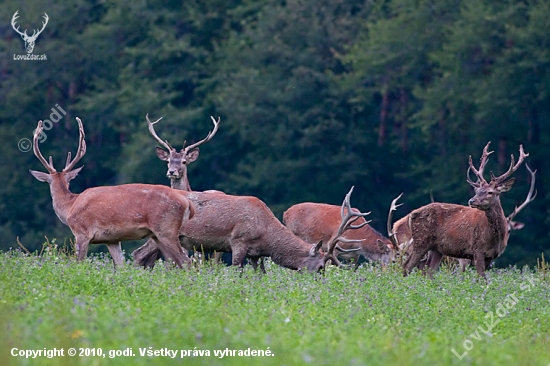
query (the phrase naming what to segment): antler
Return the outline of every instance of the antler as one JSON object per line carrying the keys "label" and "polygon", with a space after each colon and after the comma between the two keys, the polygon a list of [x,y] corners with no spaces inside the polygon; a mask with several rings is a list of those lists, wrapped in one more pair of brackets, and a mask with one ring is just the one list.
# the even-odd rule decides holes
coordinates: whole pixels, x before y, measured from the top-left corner
{"label": "antler", "polygon": [[[471,185],[475,187],[486,181],[483,176],[483,172],[488,160],[488,156],[494,151],[488,151],[489,146],[491,141],[489,141],[483,150],[482,156],[480,159],[480,164],[479,169],[476,169],[473,164],[471,154],[469,157],[469,167],[467,173],[467,182]],[[473,171],[477,178],[476,182],[470,181],[470,170]]]}
{"label": "antler", "polygon": [[523,162],[525,158],[529,156],[529,154],[524,153],[523,147],[524,146],[520,145],[519,150],[520,155],[516,164],[514,164],[515,162],[514,156],[515,155],[511,154],[511,163],[509,168],[507,172],[498,177],[494,176],[493,172],[490,173],[492,181],[494,181],[498,184],[502,183],[505,180],[512,174],[516,171]]}
{"label": "antler", "polygon": [[387,224],[387,228],[388,236],[393,245],[395,249],[395,250],[399,251],[399,245],[398,240],[396,236],[396,234],[392,229],[392,222],[393,212],[396,211],[397,207],[398,207],[404,204],[403,203],[397,204],[396,204],[398,200],[402,197],[403,193],[402,193],[394,199],[391,203],[391,204],[388,216]]}
{"label": "antler", "polygon": [[[216,123],[216,120],[211,116],[214,125],[214,129],[208,133],[208,135],[204,139],[193,144],[187,147],[184,146],[185,150],[185,152],[189,151],[199,146],[204,143],[209,141],[216,133],[218,129],[220,121],[220,117],[218,117],[218,121]],[[185,141],[184,144],[185,146]]]}
{"label": "antler", "polygon": [[16,32],[22,36],[28,37],[27,33],[26,35],[26,29],[25,32],[23,33],[19,31],[19,27],[18,25],[16,29],[16,20],[19,16],[18,15],[18,11],[16,11],[13,16],[11,22],[12,27]]}
{"label": "antler", "polygon": [[360,218],[368,215],[372,212],[363,213],[354,211],[351,206],[350,202],[350,198],[354,188],[353,185],[350,190],[346,195],[341,208],[341,216],[342,220],[338,228],[337,232],[333,237],[329,243],[328,250],[325,259],[325,263],[330,259],[335,265],[340,265],[340,263],[334,254],[334,250],[335,248],[342,252],[350,252],[359,250],[359,248],[349,249],[344,249],[337,245],[338,242],[353,243],[364,241],[360,239],[355,240],[345,238],[342,236],[345,231],[349,229],[358,229],[368,224],[370,220],[354,226],[354,222]]}
{"label": "antler", "polygon": [[71,152],[69,152],[67,157],[66,164],[62,172],[68,172],[73,169],[73,168],[84,155],[86,151],[85,135],[82,122],[80,118],[76,117],[79,127],[79,144],[76,156],[72,161],[71,158]]}
{"label": "antler", "polygon": [[169,144],[167,140],[163,140],[159,138],[154,129],[154,124],[158,123],[163,117],[161,117],[157,120],[155,122],[151,122],[148,117],[147,113],[146,118],[150,134],[164,147],[170,151],[175,149]]}
{"label": "antler", "polygon": [[517,214],[531,202],[534,200],[537,194],[537,191],[535,191],[535,178],[536,170],[532,171],[528,165],[526,163],[526,166],[531,176],[531,182],[530,189],[527,196],[525,200],[520,206],[516,206],[512,213],[511,214],[507,216],[507,221],[510,223]]}
{"label": "antler", "polygon": [[17,33],[26,38],[31,39],[36,39],[41,33],[45,28],[49,20],[49,18],[46,13],[44,13],[45,15],[43,16],[46,22],[42,22],[43,26],[41,30],[40,31],[34,30],[32,36],[29,37],[26,32],[21,32],[19,31],[19,27],[18,25],[16,29],[16,20],[19,16],[18,15],[18,11],[16,11],[13,16],[12,19],[11,23],[13,28]]}
{"label": "antler", "polygon": [[45,15],[43,16],[45,20],[45,22],[42,22],[43,26],[41,30],[37,32],[36,30],[33,30],[33,35],[29,38],[35,39],[40,35],[45,28],[48,22],[49,18],[46,13],[44,13]]}
{"label": "antler", "polygon": [[43,156],[40,151],[38,146],[39,146],[38,138],[41,134],[43,129],[43,124],[42,120],[40,120],[34,133],[33,140],[33,151],[35,155],[48,171],[51,175],[52,174],[57,172],[53,166],[53,161],[51,155],[49,158],[50,163],[48,164]]}

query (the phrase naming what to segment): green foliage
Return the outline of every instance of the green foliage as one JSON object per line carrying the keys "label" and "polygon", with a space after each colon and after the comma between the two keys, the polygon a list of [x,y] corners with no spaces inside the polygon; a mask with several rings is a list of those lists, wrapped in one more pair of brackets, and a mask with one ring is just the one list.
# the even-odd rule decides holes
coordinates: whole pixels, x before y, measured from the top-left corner
{"label": "green foliage", "polygon": [[[97,255],[77,263],[50,243],[40,257],[13,251],[0,254],[0,309],[0,358],[3,364],[105,364],[99,357],[75,357],[23,359],[10,356],[11,348],[25,349],[78,348],[101,348],[108,358],[108,351],[132,348],[136,357],[120,357],[109,360],[109,364],[181,364],[180,353],[175,360],[164,357],[140,357],[139,348],[186,350],[211,350],[211,357],[186,357],[183,362],[193,364],[345,364],[370,365],[461,364],[490,365],[513,364],[546,365],[550,359],[549,282],[542,272],[512,268],[489,271],[490,284],[485,284],[473,270],[460,275],[441,270],[432,281],[416,273],[404,279],[398,269],[364,266],[355,271],[340,270],[332,267],[323,275],[290,271],[267,262],[267,275],[259,274],[247,267],[243,270],[209,264],[190,270],[167,270],[160,264],[153,270],[142,270],[129,265],[115,272],[108,257]],[[213,350],[269,349],[275,356],[258,358],[227,357],[222,359],[214,357]],[[501,319],[495,313],[510,293],[517,297],[517,303]],[[489,319],[490,312],[499,321],[487,335],[479,330]],[[474,345],[462,361],[453,354],[452,348],[460,355],[464,352],[463,343],[468,338]],[[474,339],[476,329],[481,338]]]}

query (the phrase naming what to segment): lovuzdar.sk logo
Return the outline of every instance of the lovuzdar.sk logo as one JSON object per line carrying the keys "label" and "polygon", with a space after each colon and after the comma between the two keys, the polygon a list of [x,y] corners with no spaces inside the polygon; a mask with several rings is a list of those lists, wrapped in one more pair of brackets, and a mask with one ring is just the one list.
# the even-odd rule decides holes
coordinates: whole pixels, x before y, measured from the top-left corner
{"label": "lovuzdar.sk logo", "polygon": [[14,60],[47,60],[46,54],[40,55],[33,55],[32,53],[34,49],[35,43],[37,38],[42,32],[45,28],[48,23],[49,17],[45,12],[43,17],[42,28],[39,30],[34,29],[33,34],[29,36],[26,28],[24,32],[19,31],[19,26],[16,26],[16,21],[19,16],[17,10],[12,17],[11,24],[13,28],[22,38],[24,42],[27,55],[18,55],[14,54]]}

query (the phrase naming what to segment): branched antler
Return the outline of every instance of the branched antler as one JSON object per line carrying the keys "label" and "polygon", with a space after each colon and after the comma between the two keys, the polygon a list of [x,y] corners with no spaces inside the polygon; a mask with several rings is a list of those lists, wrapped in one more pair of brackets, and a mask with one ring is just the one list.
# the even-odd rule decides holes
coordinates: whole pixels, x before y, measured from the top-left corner
{"label": "branched antler", "polygon": [[394,247],[396,251],[399,251],[399,248],[398,239],[395,232],[392,229],[392,224],[393,212],[396,211],[397,207],[398,207],[404,204],[403,203],[397,204],[397,201],[402,197],[403,193],[402,193],[394,199],[391,203],[391,204],[388,216],[387,224],[387,228],[388,236]]}
{"label": "branched antler", "polygon": [[338,246],[338,242],[353,243],[361,242],[364,240],[358,239],[348,239],[342,236],[347,229],[358,229],[368,224],[370,220],[356,225],[354,224],[357,220],[370,214],[372,212],[363,213],[353,210],[350,203],[350,198],[354,188],[353,185],[350,190],[346,195],[341,208],[341,222],[335,235],[330,240],[327,253],[325,257],[325,263],[330,260],[336,265],[340,266],[340,262],[334,254],[334,249],[338,249],[341,252],[351,252],[359,250],[360,248],[344,249]]}
{"label": "branched antler", "polygon": [[526,166],[531,176],[531,180],[530,189],[526,198],[524,202],[520,205],[515,207],[515,208],[511,214],[507,216],[507,219],[508,223],[511,223],[514,217],[524,208],[531,202],[536,198],[537,192],[535,189],[535,180],[536,170],[532,171],[528,165],[526,163]]}
{"label": "branched antler", "polygon": [[[480,164],[479,169],[476,169],[472,161],[472,155],[469,156],[469,167],[467,171],[467,181],[471,186],[477,187],[481,185],[481,183],[487,183],[483,176],[483,172],[486,165],[488,161],[488,156],[494,151],[488,151],[489,146],[490,144],[490,140],[484,148],[482,155],[480,159]],[[476,182],[470,181],[470,170],[472,170],[477,178]]]}
{"label": "branched antler", "polygon": [[220,117],[218,117],[218,121],[217,121],[211,116],[212,121],[214,125],[214,129],[207,134],[206,138],[191,145],[187,147],[185,147],[185,141],[184,144],[185,152],[189,151],[199,146],[213,138],[217,131],[219,126],[220,121]]}
{"label": "branched antler", "polygon": [[158,142],[169,151],[174,150],[174,148],[169,144],[167,140],[163,140],[159,138],[154,129],[154,124],[158,123],[163,117],[161,117],[155,121],[151,123],[147,113],[146,118],[148,124],[148,128],[150,133],[155,139]]}

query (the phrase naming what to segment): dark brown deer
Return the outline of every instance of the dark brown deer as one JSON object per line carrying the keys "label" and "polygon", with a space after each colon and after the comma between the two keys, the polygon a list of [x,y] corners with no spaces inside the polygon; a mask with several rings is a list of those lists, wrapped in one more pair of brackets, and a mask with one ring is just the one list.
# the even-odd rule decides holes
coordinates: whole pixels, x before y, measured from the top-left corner
{"label": "dark brown deer", "polygon": [[[513,221],[516,215],[535,199],[537,193],[535,189],[536,175],[536,169],[534,172],[526,163],[526,167],[530,174],[531,179],[530,188],[526,198],[522,204],[518,206],[516,206],[512,213],[506,217],[508,232],[515,230],[519,230],[524,227],[524,223]],[[393,226],[394,235],[398,238],[399,244],[403,249],[407,248],[410,244],[412,240],[412,236],[408,224],[409,215],[406,216],[397,221]],[[430,251],[420,262],[418,266],[419,269],[423,270],[425,266],[431,263],[433,256]],[[456,258],[459,263],[461,271],[464,272],[466,267],[471,264],[474,265],[473,260],[461,258]],[[389,222],[391,222],[391,216],[389,216]]]}
{"label": "dark brown deer", "polygon": [[[432,256],[429,267],[432,273],[439,266],[444,255],[457,258],[473,259],[478,274],[485,278],[485,271],[490,262],[497,257],[505,250],[509,235],[508,224],[500,202],[500,194],[509,190],[513,186],[514,178],[508,179],[519,167],[528,155],[524,153],[522,144],[519,149],[520,155],[516,164],[512,154],[510,167],[507,172],[496,178],[491,171],[491,179],[489,183],[483,178],[483,171],[487,163],[489,154],[489,143],[485,146],[480,162],[479,170],[475,168],[470,155],[467,182],[474,187],[475,195],[468,202],[470,207],[453,204],[441,203],[432,203],[415,210],[410,213],[407,221],[412,241],[409,248],[409,256],[404,264],[404,273],[405,277],[413,268],[418,266],[423,257],[430,251]],[[469,177],[470,169],[476,176],[478,181],[474,182]]]}
{"label": "dark brown deer", "polygon": [[[283,223],[297,236],[310,243],[316,243],[320,241],[327,244],[338,228],[341,221],[341,206],[318,203],[305,202],[291,206],[283,215]],[[353,240],[353,242],[341,243],[340,247],[347,249],[359,248],[359,250],[352,252],[343,252],[335,251],[338,258],[343,259],[353,259],[357,269],[359,262],[361,256],[370,261],[380,261],[385,264],[395,259],[395,251],[391,242],[371,227],[365,219],[362,217],[356,221],[364,226],[348,231],[344,235],[345,238]],[[327,250],[324,244],[323,249]],[[352,210],[359,212],[357,209]]]}
{"label": "dark brown deer", "polygon": [[[328,252],[321,250],[323,243],[309,244],[296,236],[274,216],[270,209],[259,198],[248,196],[233,196],[215,192],[190,192],[184,191],[180,192],[191,201],[196,209],[195,218],[184,223],[181,231],[183,235],[182,244],[186,249],[201,248],[205,251],[232,252],[232,264],[241,267],[245,258],[256,260],[261,257],[269,257],[278,265],[295,270],[304,268],[310,271],[317,271],[325,267],[327,262],[339,263],[334,254],[334,250],[347,251],[339,247],[338,243],[349,241],[341,235],[347,230],[359,226],[354,224],[357,219],[366,215],[348,210],[344,212],[344,208],[349,207],[351,189],[343,202],[341,221],[338,229],[327,245]],[[151,266],[160,255],[155,242],[149,242],[132,252],[137,265]]]}
{"label": "dark brown deer", "polygon": [[51,155],[48,163],[41,154],[38,140],[43,128],[42,121],[38,121],[38,126],[34,133],[33,144],[34,153],[49,173],[29,170],[36,179],[49,183],[54,210],[59,219],[71,229],[76,241],[76,255],[79,262],[85,258],[89,244],[107,244],[116,268],[124,263],[120,241],[137,240],[150,237],[165,257],[171,258],[179,268],[185,263],[189,264],[191,259],[182,251],[179,241],[179,232],[181,225],[194,215],[194,208],[187,198],[171,188],[159,185],[137,184],[89,188],[80,194],[74,194],[69,191],[69,182],[76,177],[82,167],[72,170],[86,152],[85,134],[81,120],[77,116],[80,138],[76,156],[72,160],[70,151],[64,168],[60,173],[55,170]]}
{"label": "dark brown deer", "polygon": [[149,132],[166,150],[156,146],[156,154],[160,160],[168,162],[168,167],[167,176],[171,182],[171,187],[174,189],[191,191],[187,175],[187,165],[196,160],[199,155],[199,146],[207,142],[212,139],[218,130],[220,119],[217,122],[212,116],[211,118],[214,124],[214,129],[207,134],[206,138],[186,147],[185,146],[185,141],[182,148],[179,152],[169,144],[167,140],[163,140],[159,138],[154,129],[154,125],[160,121],[162,117],[154,122],[150,121],[147,114],[146,119],[148,124]]}

